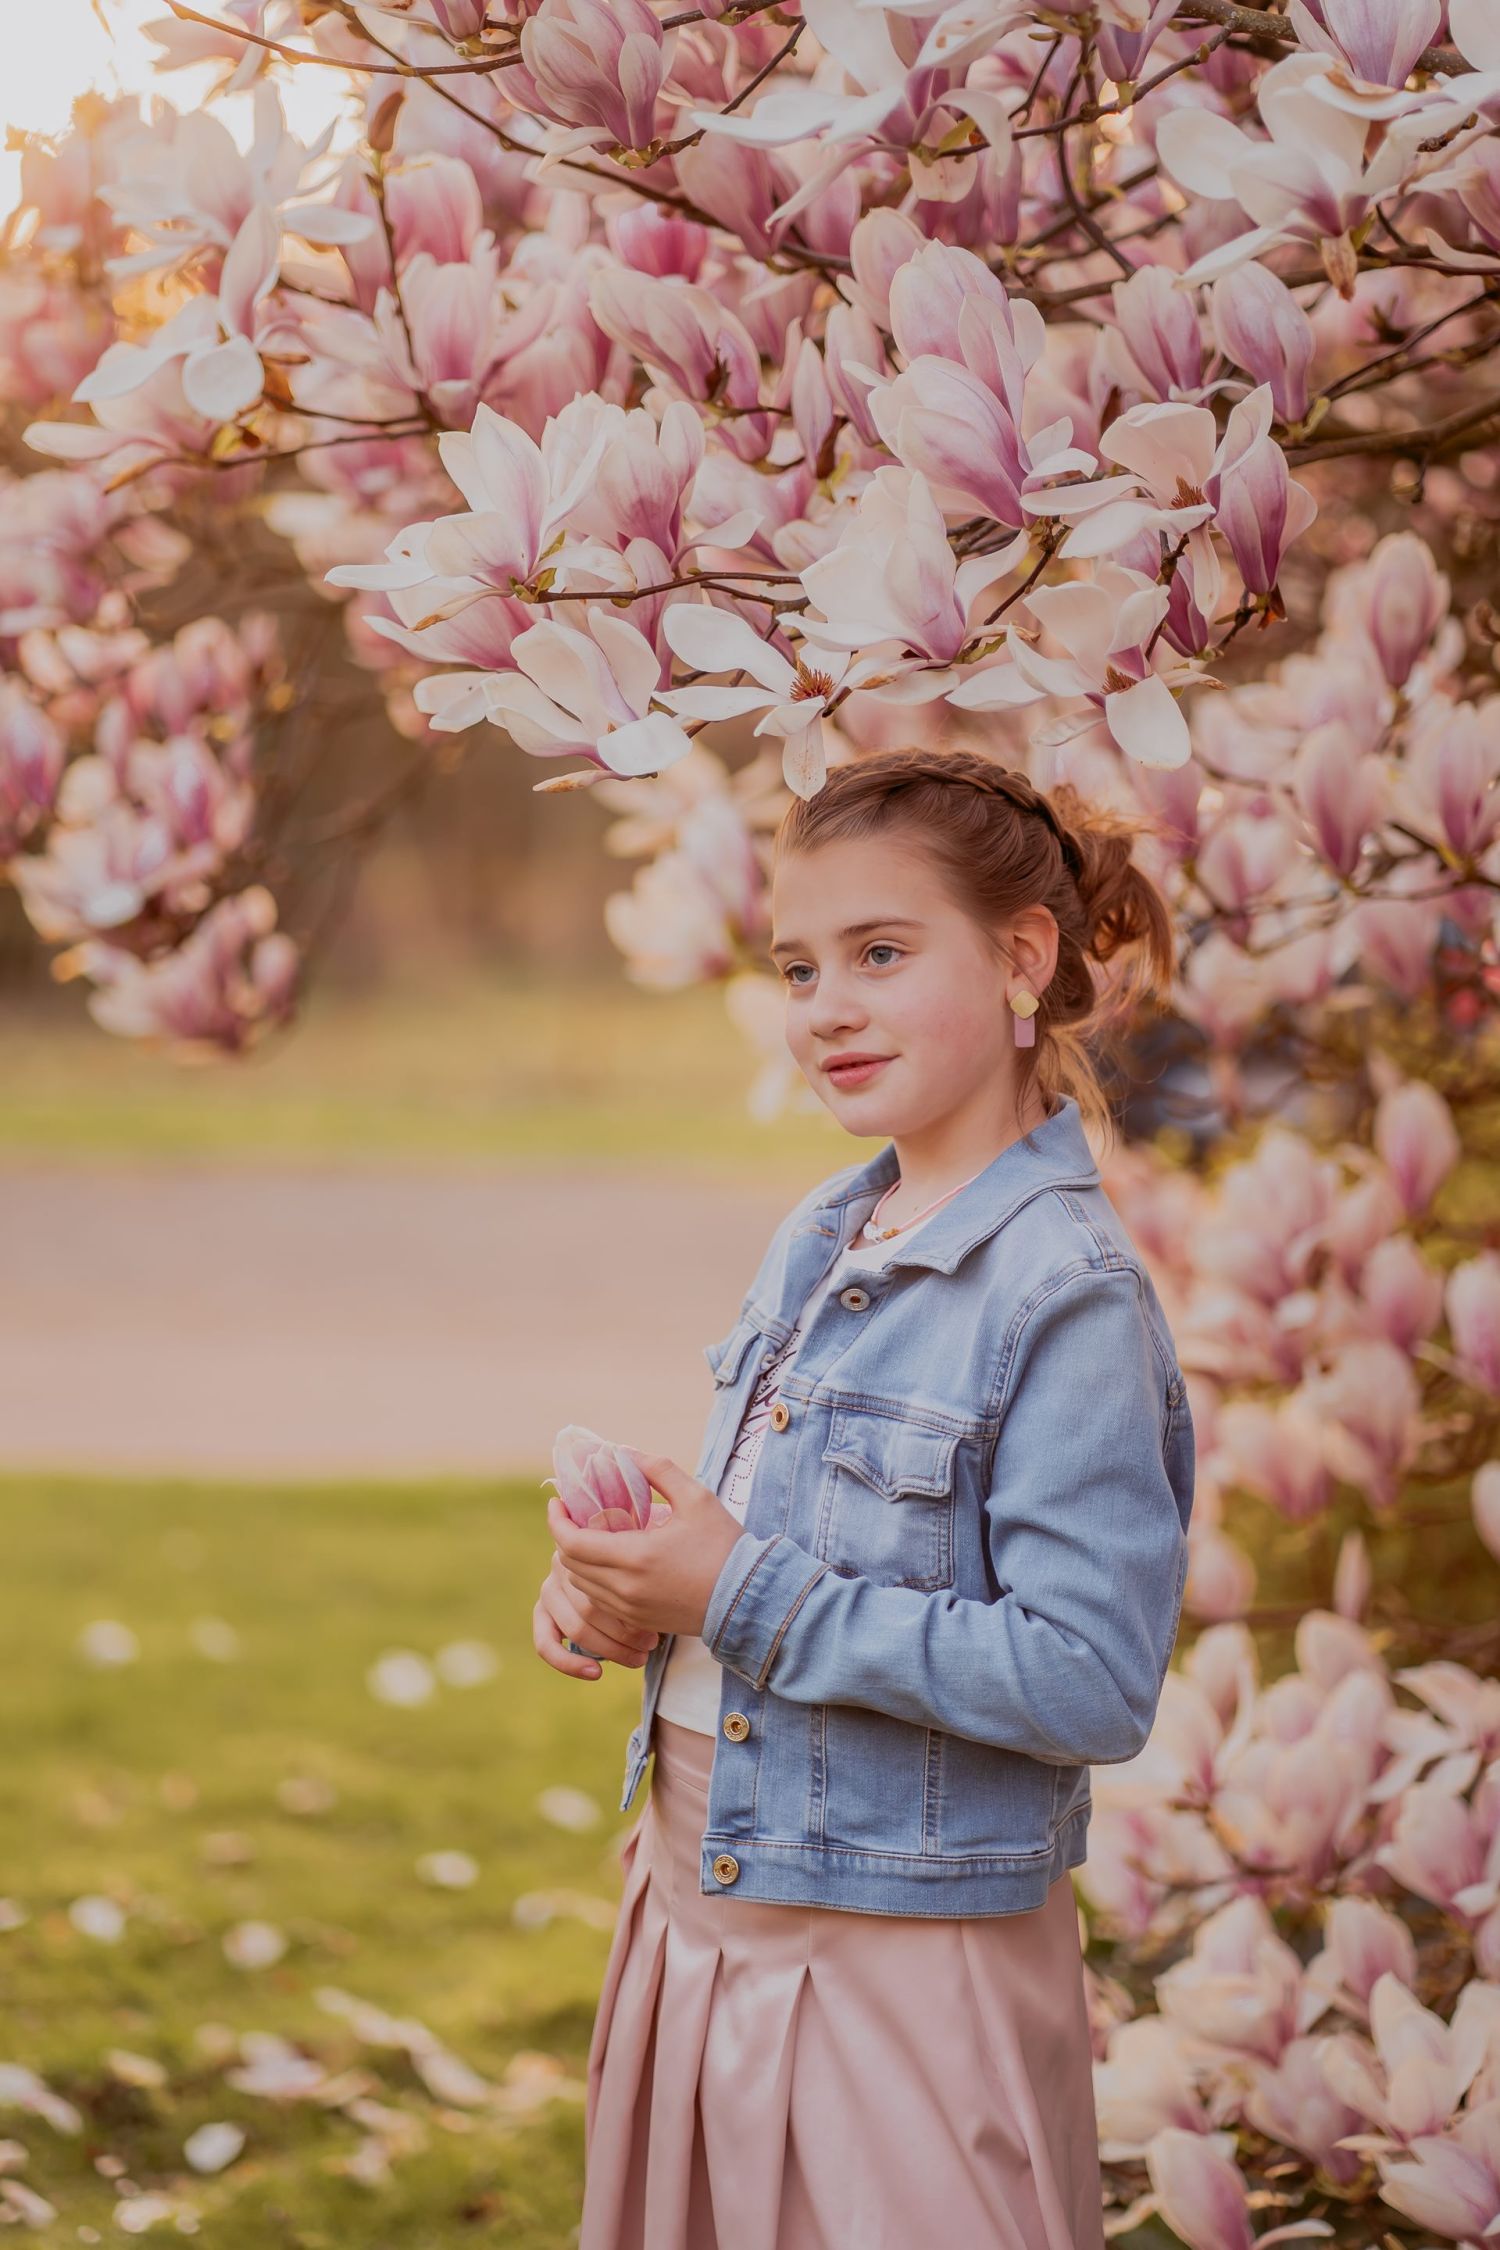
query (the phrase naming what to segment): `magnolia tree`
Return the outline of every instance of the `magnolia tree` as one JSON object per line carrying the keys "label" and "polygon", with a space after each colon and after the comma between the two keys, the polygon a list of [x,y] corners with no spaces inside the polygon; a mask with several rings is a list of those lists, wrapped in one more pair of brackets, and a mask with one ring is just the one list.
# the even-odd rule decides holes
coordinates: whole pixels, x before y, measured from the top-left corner
{"label": "magnolia tree", "polygon": [[[1197,1631],[1141,1758],[1101,1772],[1085,1899],[1111,2233],[1217,2250],[1306,2236],[1414,2250],[1493,2239],[1500,2222],[1500,1251],[1492,1203],[1500,727],[1487,574],[1500,548],[1500,12],[1487,0],[802,0],[669,7],[640,0],[174,0],[154,29],[163,73],[207,61],[250,119],[88,102],[58,145],[29,144],[0,274],[0,373],[12,431],[0,527],[0,861],[30,922],[105,1029],[190,1051],[243,1049],[289,1017],[310,958],[289,870],[349,835],[298,824],[282,761],[297,692],[267,616],[213,613],[153,635],[164,588],[204,600],[203,541],[253,524],[342,616],[420,775],[480,750],[547,763],[539,790],[595,791],[609,848],[641,862],[608,921],[633,977],[665,988],[718,979],[760,1062],[751,1100],[768,1117],[793,1095],[765,948],[770,835],[787,801],[872,744],[964,738],[1151,819],[1142,858],[1174,903],[1181,947],[1173,1004],[1241,1141],[1199,1172],[1136,1146],[1108,1178],[1158,1278],[1191,1380],[1200,1462],[1186,1610]],[[327,84],[333,123],[310,145],[288,131],[280,91],[290,73]],[[1462,1613],[1409,1569],[1414,1539],[1446,1541]],[[1299,1075],[1268,1093],[1249,1063],[1270,1032]],[[1292,1628],[1290,1668],[1262,1683],[1259,1626]]]}

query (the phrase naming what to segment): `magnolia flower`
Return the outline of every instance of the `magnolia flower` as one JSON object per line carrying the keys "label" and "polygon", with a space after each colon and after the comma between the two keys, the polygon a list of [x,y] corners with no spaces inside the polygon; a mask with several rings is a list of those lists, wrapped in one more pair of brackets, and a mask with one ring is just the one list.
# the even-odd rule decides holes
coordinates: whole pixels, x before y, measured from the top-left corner
{"label": "magnolia flower", "polygon": [[276,903],[264,887],[256,886],[218,901],[176,949],[151,962],[97,939],[86,940],[55,960],[54,973],[57,977],[87,976],[98,988],[89,1000],[89,1012],[103,1028],[123,1036],[163,1040],[187,1049],[213,1047],[236,1053],[291,1014],[300,955],[293,939],[275,929]]}
{"label": "magnolia flower", "polygon": [[1290,0],[1289,21],[1303,47],[1324,51],[1347,63],[1357,76],[1378,86],[1403,88],[1422,51],[1437,38],[1442,17],[1441,0]]}
{"label": "magnolia flower", "polygon": [[245,216],[223,261],[217,296],[200,295],[189,298],[144,345],[113,344],[72,395],[81,403],[110,399],[139,388],[169,360],[180,359],[182,392],[189,406],[215,422],[228,421],[256,402],[264,387],[264,367],[255,343],[256,309],[269,295],[279,275],[280,227],[275,212],[259,203]]}
{"label": "magnolia flower", "polygon": [[[1419,154],[1419,143],[1437,138],[1454,105],[1434,111],[1419,97],[1393,94],[1361,100],[1349,93],[1330,54],[1298,52],[1272,67],[1257,85],[1257,104],[1268,137],[1253,139],[1221,115],[1199,107],[1176,107],[1159,121],[1156,138],[1160,160],[1177,185],[1194,194],[1238,204],[1254,224],[1193,263],[1182,278],[1188,282],[1210,278],[1282,242],[1296,240],[1323,254],[1328,269],[1346,295],[1352,292],[1354,267],[1349,238],[1382,199],[1439,159]],[[1379,147],[1367,163],[1365,154],[1371,121],[1387,120]]]}
{"label": "magnolia flower", "polygon": [[637,151],[648,147],[654,136],[657,100],[671,70],[676,41],[675,32],[664,32],[660,19],[643,0],[544,0],[521,24],[520,51],[539,107],[577,129],[560,144],[562,152],[599,143]]}
{"label": "magnolia flower", "polygon": [[942,515],[925,475],[902,467],[875,470],[834,548],[801,572],[801,583],[822,615],[803,615],[803,638],[829,648],[924,656],[937,666],[951,663],[967,639],[980,599],[1029,545],[1026,533],[997,552],[956,562]]}
{"label": "magnolia flower", "polygon": [[732,686],[694,686],[662,691],[657,699],[680,717],[710,721],[762,711],[754,734],[773,734],[784,738],[783,773],[787,786],[802,798],[817,794],[826,775],[822,720],[833,700],[863,683],[877,668],[870,659],[851,665],[846,651],[818,649],[816,665],[809,665],[802,654],[786,655],[735,611],[682,602],[672,605],[663,614],[662,633],[672,651],[695,671],[748,671],[751,683]]}
{"label": "magnolia flower", "polygon": [[462,728],[482,714],[503,727],[528,756],[584,755],[602,773],[654,773],[686,754],[691,743],[673,717],[651,707],[661,683],[661,663],[653,647],[636,628],[614,613],[583,604],[577,624],[546,618],[516,635],[508,649],[513,671],[435,677],[417,683],[413,698],[441,732]]}
{"label": "magnolia flower", "polygon": [[99,184],[98,196],[147,246],[110,262],[116,276],[181,265],[204,250],[229,250],[244,222],[260,207],[270,209],[279,234],[282,227],[311,243],[337,245],[358,241],[372,231],[373,218],[326,201],[297,202],[308,189],[308,172],[327,148],[335,128],[331,122],[312,144],[304,144],[287,131],[277,89],[264,80],[255,88],[253,145],[243,154],[223,122],[203,109],[179,113],[167,108],[136,136],[114,176]]}
{"label": "magnolia flower", "polygon": [[[1308,374],[1316,345],[1311,323],[1283,282],[1265,267],[1254,262],[1241,264],[1214,284],[1210,309],[1215,338],[1222,353],[1257,383],[1269,384],[1276,415],[1286,424],[1299,423],[1309,410]],[[1185,292],[1175,291],[1179,303],[1185,301]]]}
{"label": "magnolia flower", "polygon": [[40,825],[54,806],[66,751],[63,738],[48,714],[33,701],[17,681],[0,682],[0,864],[18,850],[20,843]]}
{"label": "magnolia flower", "polygon": [[670,1505],[652,1499],[652,1489],[636,1457],[636,1449],[606,1439],[582,1425],[569,1424],[558,1431],[553,1444],[554,1474],[541,1480],[552,1485],[572,1521],[581,1527],[606,1530],[650,1528],[670,1515]]}
{"label": "magnolia flower", "polygon": [[[1101,715],[1116,745],[1144,766],[1172,768],[1186,763],[1191,747],[1186,722],[1171,691],[1171,681],[1194,677],[1179,668],[1169,675],[1159,672],[1146,648],[1167,611],[1168,593],[1141,574],[1114,564],[1103,564],[1091,581],[1033,589],[1026,605],[1045,635],[1063,649],[1061,657],[1044,653],[1014,623],[1006,631],[1011,658],[1022,681],[1045,694],[1085,698]],[[1089,717],[1067,724],[1067,733],[1079,733],[1094,722]]]}

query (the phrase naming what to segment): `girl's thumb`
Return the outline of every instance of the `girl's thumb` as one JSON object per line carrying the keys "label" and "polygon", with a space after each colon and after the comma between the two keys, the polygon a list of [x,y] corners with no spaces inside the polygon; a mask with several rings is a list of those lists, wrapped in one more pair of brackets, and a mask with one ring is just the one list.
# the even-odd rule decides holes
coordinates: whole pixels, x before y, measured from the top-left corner
{"label": "girl's thumb", "polygon": [[622,1446],[621,1450],[627,1453],[646,1477],[651,1486],[675,1508],[692,1504],[707,1489],[669,1457],[654,1455],[630,1446]]}

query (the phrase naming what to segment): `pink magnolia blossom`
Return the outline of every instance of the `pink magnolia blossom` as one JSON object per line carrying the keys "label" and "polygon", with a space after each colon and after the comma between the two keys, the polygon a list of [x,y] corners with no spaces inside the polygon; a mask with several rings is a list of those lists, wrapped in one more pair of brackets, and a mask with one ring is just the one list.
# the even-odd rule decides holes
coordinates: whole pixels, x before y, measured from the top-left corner
{"label": "pink magnolia blossom", "polygon": [[417,683],[415,702],[441,731],[466,726],[482,713],[504,729],[526,754],[539,757],[584,756],[602,773],[655,773],[686,754],[691,744],[674,718],[651,706],[662,683],[660,661],[650,642],[631,624],[611,611],[580,604],[568,624],[548,617],[517,634],[508,650],[513,669],[455,679],[440,676]]}
{"label": "pink magnolia blossom", "polygon": [[764,881],[735,806],[720,798],[694,805],[678,824],[677,841],[639,869],[630,889],[612,893],[605,905],[606,930],[626,958],[632,980],[651,989],[679,990],[733,969],[739,942],[754,925],[754,911]]}
{"label": "pink magnolia blossom", "polygon": [[1490,697],[1478,704],[1429,703],[1416,713],[1396,789],[1404,816],[1417,828],[1439,839],[1449,852],[1463,859],[1484,854],[1500,832],[1500,697]]}
{"label": "pink magnolia blossom", "polygon": [[1322,858],[1342,876],[1352,876],[1388,813],[1390,790],[1386,769],[1377,757],[1364,751],[1354,732],[1336,721],[1312,728],[1294,755],[1291,771],[1292,791]]}
{"label": "pink magnolia blossom", "polygon": [[113,399],[142,387],[169,360],[180,359],[182,392],[188,405],[213,422],[227,422],[260,399],[264,385],[264,367],[256,343],[257,309],[273,290],[279,274],[280,230],[275,212],[259,204],[248,212],[223,259],[217,296],[193,296],[142,345],[113,345],[73,394],[81,404]]}
{"label": "pink magnolia blossom", "polygon": [[[697,285],[602,269],[595,277],[588,297],[593,316],[606,333],[635,352],[678,395],[714,407],[752,410],[760,404],[760,359],[753,341],[739,318],[707,290]],[[747,461],[763,457],[771,441],[774,429],[769,418],[751,411],[719,425],[722,442]]]}
{"label": "pink magnolia blossom", "polygon": [[521,53],[538,101],[546,113],[577,129],[566,145],[613,144],[628,150],[646,149],[655,135],[657,102],[672,65],[676,33],[664,32],[658,15],[640,0],[541,0],[538,8],[521,23]]}
{"label": "pink magnolia blossom", "polygon": [[1157,400],[1191,398],[1202,386],[1204,354],[1201,319],[1191,293],[1178,286],[1173,275],[1162,267],[1148,265],[1112,287],[1111,295],[1116,325],[1105,339],[1110,361],[1124,383]]}
{"label": "pink magnolia blossom", "polygon": [[1410,1217],[1424,1212],[1461,1157],[1461,1146],[1449,1105],[1435,1088],[1420,1080],[1412,1080],[1383,1094],[1376,1107],[1373,1144],[1399,1197],[1403,1212]]}
{"label": "pink magnolia blossom", "polygon": [[1285,424],[1299,424],[1309,411],[1308,374],[1316,347],[1311,323],[1283,282],[1262,264],[1244,263],[1220,278],[1211,291],[1211,320],[1218,347],[1232,364],[1245,370],[1255,384],[1268,384],[1277,417]]}
{"label": "pink magnolia blossom", "polygon": [[185,1050],[243,1051],[292,1013],[300,955],[292,938],[276,929],[276,903],[267,889],[255,886],[217,902],[175,950],[150,960],[98,939],[89,939],[56,958],[53,973],[61,978],[86,977],[97,986],[89,1001],[89,1012],[105,1030]]}
{"label": "pink magnolia blossom", "polygon": [[1500,1253],[1487,1250],[1453,1268],[1447,1280],[1445,1295],[1446,1311],[1454,1345],[1464,1376],[1491,1396],[1500,1396]]}
{"label": "pink magnolia blossom", "polygon": [[381,288],[371,316],[389,368],[402,384],[428,402],[449,428],[467,428],[498,376],[508,319],[499,289],[499,260],[489,231],[478,235],[467,259],[440,263],[424,250],[414,253],[402,270],[399,307],[391,289]]}
{"label": "pink magnolia blossom", "polygon": [[667,1503],[653,1501],[651,1487],[635,1456],[635,1449],[605,1439],[583,1425],[569,1424],[559,1430],[553,1442],[553,1474],[542,1482],[552,1484],[571,1520],[580,1527],[604,1530],[649,1528],[672,1513]]}
{"label": "pink magnolia blossom", "polygon": [[936,500],[924,475],[902,468],[877,469],[861,494],[851,519],[830,551],[801,572],[802,585],[820,613],[802,616],[803,638],[830,649],[923,655],[939,666],[951,663],[969,636],[981,598],[1010,564],[1010,550],[956,562]]}
{"label": "pink magnolia blossom", "polygon": [[709,721],[761,712],[754,734],[773,734],[783,739],[783,778],[797,796],[815,796],[827,772],[822,720],[834,696],[854,688],[879,668],[874,660],[851,664],[847,652],[829,649],[789,654],[754,630],[744,617],[723,609],[680,602],[669,607],[663,615],[663,636],[675,654],[697,672],[736,671],[750,674],[748,683],[732,686],[692,686],[662,691],[658,699],[680,718]]}
{"label": "pink magnolia blossom", "polygon": [[[1268,138],[1252,139],[1227,119],[1201,107],[1180,106],[1161,119],[1157,129],[1157,149],[1170,176],[1188,192],[1238,204],[1252,222],[1251,228],[1195,261],[1183,278],[1192,282],[1214,277],[1281,242],[1297,241],[1318,251],[1340,249],[1384,197],[1439,161],[1418,151],[1440,119],[1417,98],[1394,94],[1360,102],[1333,75],[1336,65],[1329,54],[1298,52],[1275,64],[1258,83],[1257,104]],[[1377,152],[1366,162],[1369,124],[1381,114],[1390,119]],[[1353,287],[1346,251],[1337,271],[1344,286]]]}
{"label": "pink magnolia blossom", "polygon": [[287,130],[277,89],[263,80],[254,89],[254,139],[243,154],[223,123],[209,111],[167,112],[140,133],[113,177],[100,184],[99,196],[121,222],[141,237],[146,247],[114,259],[112,270],[120,275],[180,266],[203,251],[227,252],[252,214],[263,206],[274,214],[278,237],[283,228],[311,243],[338,244],[359,240],[371,230],[372,219],[325,201],[300,201],[312,184],[309,175],[333,135],[331,123],[313,144],[304,144]]}
{"label": "pink magnolia blossom", "polygon": [[1404,689],[1448,614],[1450,587],[1447,577],[1438,570],[1428,546],[1413,533],[1394,533],[1381,540],[1365,562],[1340,575],[1330,594],[1329,615],[1334,626],[1359,631],[1374,649],[1385,678],[1394,687]]}
{"label": "pink magnolia blossom", "polygon": [[1156,2209],[1190,2250],[1245,2250],[1301,2238],[1331,2235],[1334,2230],[1327,2221],[1308,2219],[1255,2234],[1250,2221],[1247,2184],[1234,2159],[1235,2137],[1229,2132],[1199,2133],[1168,2126],[1154,2137],[1145,2154]]}
{"label": "pink magnolia blossom", "polygon": [[1403,88],[1422,50],[1437,38],[1442,18],[1441,0],[1291,0],[1289,19],[1303,47],[1328,52],[1347,64],[1356,75],[1376,85]]}
{"label": "pink magnolia blossom", "polygon": [[1491,1555],[1500,1561],[1500,1461],[1490,1461],[1476,1471],[1471,1484],[1471,1508],[1476,1528],[1483,1543]]}
{"label": "pink magnolia blossom", "polygon": [[[1018,674],[1029,686],[1047,695],[1084,698],[1102,718],[1117,746],[1144,765],[1169,768],[1183,765],[1191,752],[1187,726],[1171,691],[1170,677],[1156,669],[1146,645],[1166,613],[1167,590],[1116,564],[1101,564],[1090,581],[1034,588],[1026,605],[1043,635],[1063,653],[1052,655],[1012,624],[1007,631],[1007,644]],[[1092,722],[1087,718],[1069,724],[1074,733]]]}
{"label": "pink magnolia blossom", "polygon": [[1261,385],[1233,408],[1206,487],[1217,527],[1225,539],[1248,592],[1265,598],[1273,595],[1287,550],[1312,525],[1318,507],[1309,490],[1291,478],[1284,453],[1271,438],[1272,403],[1269,385]]}
{"label": "pink magnolia blossom", "polygon": [[1022,0],[995,0],[975,10],[943,9],[930,24],[895,9],[872,11],[851,0],[814,0],[808,15],[825,58],[811,79],[776,82],[758,96],[753,107],[728,113],[710,109],[689,109],[686,126],[769,148],[816,137],[832,145],[856,142],[882,128],[888,138],[908,144],[920,138],[936,98],[961,106],[964,95],[950,93],[951,78],[972,56],[987,50],[1002,31],[1027,17]]}
{"label": "pink magnolia blossom", "polygon": [[23,840],[40,826],[54,805],[66,750],[61,734],[45,710],[39,707],[16,680],[0,682],[0,865],[15,854]]}

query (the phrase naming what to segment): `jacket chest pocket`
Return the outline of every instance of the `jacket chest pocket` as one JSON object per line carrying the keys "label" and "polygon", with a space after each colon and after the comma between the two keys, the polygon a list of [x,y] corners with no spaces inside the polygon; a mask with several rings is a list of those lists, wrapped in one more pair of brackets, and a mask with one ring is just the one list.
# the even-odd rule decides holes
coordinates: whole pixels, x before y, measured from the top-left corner
{"label": "jacket chest pocket", "polygon": [[847,1409],[836,1412],[824,1452],[818,1552],[833,1565],[881,1583],[935,1591],[954,1582],[955,1455],[959,1434],[916,1425],[894,1417]]}

